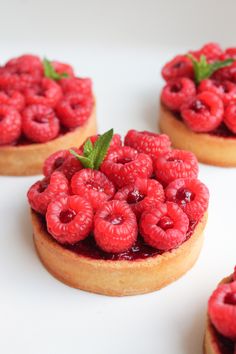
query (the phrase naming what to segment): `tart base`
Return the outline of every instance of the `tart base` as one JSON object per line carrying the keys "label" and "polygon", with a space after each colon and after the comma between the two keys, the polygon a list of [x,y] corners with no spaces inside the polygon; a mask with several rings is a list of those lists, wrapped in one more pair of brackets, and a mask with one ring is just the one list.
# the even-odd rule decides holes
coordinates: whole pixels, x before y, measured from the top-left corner
{"label": "tart base", "polygon": [[205,133],[196,133],[192,131],[182,122],[177,119],[173,113],[161,104],[160,106],[159,121],[159,127],[162,133],[168,134],[170,138],[174,147],[180,149],[189,150],[193,152],[197,157],[199,161],[207,164],[225,167],[236,167],[236,138],[226,138],[218,136]]}
{"label": "tart base", "polygon": [[52,238],[47,232],[39,216],[33,211],[31,211],[35,245],[39,256],[42,262],[49,272],[61,281],[72,287],[95,293],[114,296],[121,296],[148,293],[160,289],[174,281],[180,277],[192,267],[198,258],[203,242],[203,232],[207,219],[207,212],[197,225],[191,237],[178,248],[174,250],[156,256],[134,261],[120,260],[121,261],[95,259],[80,255],[63,247]]}
{"label": "tart base", "polygon": [[82,126],[55,139],[45,143],[39,144],[33,144],[18,146],[8,146],[0,147],[0,175],[17,176],[26,176],[40,174],[42,173],[42,166],[44,161],[48,156],[57,151],[63,149],[67,149],[74,146],[80,146],[88,136],[96,134],[97,130],[96,117],[96,109],[94,104],[93,110],[88,120]]}

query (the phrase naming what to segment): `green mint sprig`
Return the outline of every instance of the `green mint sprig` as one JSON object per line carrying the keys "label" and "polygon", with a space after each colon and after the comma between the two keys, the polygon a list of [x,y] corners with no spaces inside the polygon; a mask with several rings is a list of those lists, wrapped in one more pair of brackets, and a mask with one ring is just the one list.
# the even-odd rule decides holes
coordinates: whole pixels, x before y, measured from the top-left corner
{"label": "green mint sprig", "polygon": [[192,62],[194,70],[195,81],[198,85],[202,80],[209,78],[213,73],[221,68],[231,65],[234,61],[233,59],[228,59],[221,61],[216,61],[212,63],[211,64],[207,62],[205,55],[201,55],[199,61],[191,54],[187,54],[187,56]]}
{"label": "green mint sprig", "polygon": [[48,59],[44,58],[43,63],[44,72],[44,76],[54,80],[59,80],[63,78],[65,78],[69,76],[66,72],[60,73],[56,72],[52,64]]}
{"label": "green mint sprig", "polygon": [[99,137],[95,142],[93,145],[90,139],[89,139],[85,142],[84,147],[83,154],[85,155],[78,155],[75,151],[71,149],[70,152],[72,154],[80,161],[83,166],[83,167],[98,170],[106,155],[111,141],[113,136],[113,129],[111,129],[105,133],[104,134],[99,136]]}

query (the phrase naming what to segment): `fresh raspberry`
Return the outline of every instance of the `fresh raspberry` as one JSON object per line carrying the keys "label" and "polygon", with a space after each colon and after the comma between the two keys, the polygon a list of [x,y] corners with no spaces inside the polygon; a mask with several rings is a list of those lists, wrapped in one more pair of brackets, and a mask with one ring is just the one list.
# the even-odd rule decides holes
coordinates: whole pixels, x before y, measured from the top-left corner
{"label": "fresh raspberry", "polygon": [[70,128],[75,128],[83,124],[88,119],[92,112],[94,102],[92,96],[87,96],[76,93],[69,93],[57,104],[56,110],[61,122],[65,127]]}
{"label": "fresh raspberry", "polygon": [[84,239],[88,236],[92,229],[93,221],[93,211],[91,206],[89,202],[79,196],[61,196],[55,200],[50,203],[47,209],[46,218],[47,225],[48,231],[57,241],[63,244],[74,244]]}
{"label": "fresh raspberry", "polygon": [[154,160],[160,155],[164,154],[170,151],[171,142],[168,136],[164,134],[158,134],[152,133],[147,131],[139,132],[135,130],[129,130],[125,137],[125,145],[129,146],[137,150],[138,152],[147,154],[148,155]]}
{"label": "fresh raspberry", "polygon": [[65,176],[59,171],[54,171],[50,177],[45,178],[42,180],[37,182],[31,186],[27,194],[28,200],[31,206],[35,211],[45,215],[48,205],[50,202],[59,196],[68,194],[69,188],[68,182]]}
{"label": "fresh raspberry", "polygon": [[39,70],[42,76],[43,70],[43,68],[42,63],[39,57],[34,55],[26,54],[24,55],[10,59],[5,65],[6,68],[11,69],[16,73],[27,73],[34,74],[35,71]]}
{"label": "fresh raspberry", "polygon": [[190,52],[198,61],[203,54],[209,62],[219,60],[223,52],[222,48],[218,45],[220,44],[210,42],[210,43],[205,44],[200,50],[196,51],[192,51]]}
{"label": "fresh raspberry", "polygon": [[175,57],[170,61],[166,63],[161,72],[163,78],[167,81],[177,78],[183,77],[187,77],[192,79],[194,76],[193,68],[191,60],[186,56],[184,55],[179,55]]}
{"label": "fresh raspberry", "polygon": [[61,88],[55,81],[48,78],[43,78],[40,84],[35,85],[32,87],[25,90],[25,97],[27,105],[36,104],[42,104],[51,107],[55,107],[61,98],[62,96],[62,92]]}
{"label": "fresh raspberry", "polygon": [[213,73],[212,77],[210,78],[220,81],[231,81],[236,82],[236,61],[234,61],[231,65],[224,67],[220,69]]}
{"label": "fresh raspberry", "polygon": [[224,117],[224,122],[229,129],[231,131],[236,134],[236,102],[232,102],[226,107]]}
{"label": "fresh raspberry", "polygon": [[116,200],[112,200],[107,202],[99,209],[95,215],[94,222],[94,235],[96,242],[100,248],[106,252],[118,253],[126,251],[132,247],[135,242],[137,238],[138,228],[136,218],[134,214],[129,206],[126,202]]}
{"label": "fresh raspberry", "polygon": [[211,321],[219,333],[228,338],[230,338],[235,341],[236,339],[236,281],[226,284],[219,285],[210,298],[208,304],[208,313]]}
{"label": "fresh raspberry", "polygon": [[60,80],[60,84],[65,95],[66,94],[71,93],[75,93],[75,92],[80,94],[87,95],[87,94],[91,95],[92,91],[92,83],[91,79],[87,78],[81,78],[75,77],[77,78],[64,78]]}
{"label": "fresh raspberry", "polygon": [[53,139],[58,135],[60,128],[59,121],[55,114],[53,109],[47,106],[38,104],[34,104],[26,107],[22,113],[22,126],[23,132],[27,138],[33,142],[43,143]]}
{"label": "fresh raspberry", "polygon": [[153,179],[145,179],[137,178],[134,184],[130,184],[118,190],[114,197],[115,200],[123,200],[127,202],[130,206],[138,219],[139,219],[143,211],[154,207],[160,202],[164,202],[165,200],[164,190],[161,184],[157,181]]}
{"label": "fresh raspberry", "polygon": [[115,192],[115,188],[113,184],[102,172],[90,169],[86,168],[88,169],[83,169],[78,172],[74,174],[71,180],[71,185],[72,193],[83,197],[89,201],[95,211],[114,196]]}
{"label": "fresh raspberry", "polygon": [[[122,142],[121,137],[119,134],[114,134],[111,141],[109,146],[108,153],[112,150],[118,147],[120,147],[122,146]],[[91,141],[93,145],[96,142],[100,135],[98,134],[96,135],[90,136],[89,138]],[[81,147],[83,151],[83,149],[85,142]],[[87,140],[86,138],[86,140],[85,143]]]}
{"label": "fresh raspberry", "polygon": [[225,59],[231,58],[235,60],[236,60],[236,48],[234,47],[230,47],[232,48],[228,48],[226,49],[224,54],[225,54],[224,60]]}
{"label": "fresh raspberry", "polygon": [[60,169],[70,154],[71,153],[67,150],[60,150],[52,154],[44,161],[43,168],[43,173],[46,177],[51,175],[54,171]]}
{"label": "fresh raspberry", "polygon": [[65,73],[70,77],[74,77],[74,71],[71,65],[64,63],[63,63],[56,61],[52,61],[51,64],[56,72],[60,74]]}
{"label": "fresh raspberry", "polygon": [[176,78],[178,79],[171,80],[167,82],[162,91],[161,98],[162,103],[170,109],[174,111],[180,111],[180,109],[184,102],[185,102],[192,97],[196,96],[196,88],[194,83],[191,79],[185,78]]}
{"label": "fresh raspberry", "polygon": [[[76,172],[80,171],[83,167],[79,160],[74,156],[70,153],[69,153],[62,165],[59,167],[60,171],[64,173],[68,180],[72,180],[71,179]],[[77,153],[79,155],[83,155],[82,150],[78,149],[79,148],[72,147],[71,149]]]}
{"label": "fresh raspberry", "polygon": [[199,221],[206,211],[207,211],[209,199],[209,192],[206,186],[197,179],[195,178],[187,178],[185,179],[179,179],[175,180],[169,184],[165,191],[167,201],[168,200],[177,203],[183,210],[186,213],[190,220]]}
{"label": "fresh raspberry", "polygon": [[146,211],[142,214],[140,221],[140,232],[143,237],[145,242],[149,245],[155,248],[166,251],[177,247],[181,245],[186,238],[186,234],[188,230],[189,224],[189,220],[187,216],[177,204],[169,202],[165,204],[161,203],[153,209]]}
{"label": "fresh raspberry", "polygon": [[148,155],[142,153],[138,153],[135,149],[127,146],[123,146],[115,149],[108,154],[105,160],[100,167],[100,169],[115,185],[120,188],[130,183],[134,183],[137,177],[143,178],[147,178],[151,176],[153,171],[152,160]]}
{"label": "fresh raspberry", "polygon": [[215,94],[211,92],[202,92],[195,97],[191,99],[182,106],[181,111],[181,115],[188,127],[192,130],[196,132],[208,132],[213,130],[219,126],[223,119],[224,107],[223,103],[220,97]]}
{"label": "fresh raspberry", "polygon": [[4,104],[0,104],[0,145],[10,144],[14,142],[20,137],[21,133],[21,128],[22,124],[21,117],[18,111],[16,110],[12,107]]}
{"label": "fresh raspberry", "polygon": [[19,111],[20,111],[24,108],[25,104],[25,99],[23,95],[19,92],[18,91],[6,90],[2,89],[1,91],[0,89],[0,104],[5,104],[10,106],[14,108]]}
{"label": "fresh raspberry", "polygon": [[157,179],[162,183],[166,185],[178,178],[197,178],[198,172],[198,162],[194,154],[188,151],[180,150],[173,149],[171,152],[156,159],[156,162],[154,168]]}
{"label": "fresh raspberry", "polygon": [[223,82],[215,80],[209,79],[207,79],[202,81],[198,87],[198,91],[201,92],[207,91],[212,92],[218,95],[222,100],[225,106],[229,104],[231,101],[236,99],[236,84],[233,83],[229,81],[223,81]]}

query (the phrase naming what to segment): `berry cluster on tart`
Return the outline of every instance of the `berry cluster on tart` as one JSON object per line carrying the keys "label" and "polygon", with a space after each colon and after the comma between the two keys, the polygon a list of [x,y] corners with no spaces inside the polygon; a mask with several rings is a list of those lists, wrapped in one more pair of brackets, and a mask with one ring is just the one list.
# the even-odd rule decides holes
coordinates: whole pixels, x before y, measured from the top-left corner
{"label": "berry cluster on tart", "polygon": [[119,296],[145,293],[159,289],[177,279],[193,266],[200,252],[203,240],[203,231],[206,223],[209,195],[207,187],[198,180],[198,161],[192,152],[171,149],[168,135],[130,130],[126,135],[123,144],[120,136],[111,130],[102,135],[91,136],[81,147],[57,151],[45,161],[43,169],[45,177],[31,186],[28,192],[28,198],[31,208],[34,240],[39,257],[48,270],[60,280],[76,288],[97,293]]}
{"label": "berry cluster on tart", "polygon": [[165,65],[162,70],[162,75],[166,82],[161,94],[160,120],[159,125],[162,132],[169,135],[174,147],[189,150],[195,153],[199,161],[210,164],[221,166],[236,166],[236,52],[236,48],[228,48],[224,51],[217,43],[208,43],[197,51],[191,51],[183,55],[178,55]]}
{"label": "berry cluster on tart", "polygon": [[41,172],[43,162],[49,155],[61,148],[68,148],[76,143],[81,145],[88,136],[96,133],[95,103],[92,88],[92,83],[90,79],[76,77],[72,66],[55,61],[43,60],[34,55],[24,55],[10,60],[0,67],[0,175],[28,175],[37,174]]}
{"label": "berry cluster on tart", "polygon": [[236,354],[236,266],[234,272],[234,273],[227,278],[223,279],[211,296],[208,303],[208,317],[204,343],[204,349],[206,354]]}

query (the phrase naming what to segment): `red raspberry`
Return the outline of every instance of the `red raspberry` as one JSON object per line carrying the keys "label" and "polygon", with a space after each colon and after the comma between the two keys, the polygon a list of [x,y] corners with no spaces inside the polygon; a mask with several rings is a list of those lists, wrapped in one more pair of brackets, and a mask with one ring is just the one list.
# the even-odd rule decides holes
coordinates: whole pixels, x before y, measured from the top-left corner
{"label": "red raspberry", "polygon": [[94,235],[96,242],[100,248],[106,252],[118,253],[126,251],[132,247],[136,240],[138,231],[137,223],[135,215],[130,208],[126,202],[115,200],[107,202],[99,209],[95,215],[94,222]]}
{"label": "red raspberry", "polygon": [[209,300],[208,305],[208,313],[211,321],[219,333],[228,338],[231,338],[234,342],[236,339],[236,281],[226,284],[219,285],[217,289],[213,293]]}
{"label": "red raspberry", "polygon": [[185,122],[192,131],[199,132],[208,132],[213,130],[219,126],[223,119],[224,107],[223,103],[219,96],[211,92],[202,92],[195,97],[191,99],[182,106],[181,111],[181,115]]}
{"label": "red raspberry", "polygon": [[167,81],[177,78],[184,77],[193,78],[194,76],[193,68],[191,60],[186,56],[184,55],[179,55],[175,57],[170,61],[166,63],[161,72],[163,78]]}
{"label": "red raspberry", "polygon": [[198,91],[201,92],[207,91],[212,92],[218,95],[222,100],[224,104],[224,105],[228,105],[233,99],[236,99],[236,84],[233,83],[229,81],[225,81],[221,82],[216,80],[208,79],[201,81],[200,85],[198,87]]}
{"label": "red raspberry", "polygon": [[139,219],[143,211],[154,207],[160,202],[164,202],[165,200],[164,190],[161,184],[157,181],[153,179],[145,179],[137,178],[134,184],[131,184],[124,187],[117,192],[114,197],[115,200],[123,200],[127,202],[130,206],[138,219]]}
{"label": "red raspberry", "polygon": [[29,203],[34,210],[44,215],[46,212],[49,203],[53,200],[59,196],[68,194],[69,188],[68,182],[65,176],[59,171],[54,171],[51,176],[42,180],[37,182],[31,186],[27,194],[28,199]]}
{"label": "red raspberry", "polygon": [[38,104],[34,104],[27,107],[23,110],[22,115],[22,126],[23,132],[27,138],[33,142],[43,143],[53,139],[58,135],[60,128],[59,121],[55,114],[53,109],[47,106]]}
{"label": "red raspberry", "polygon": [[189,225],[189,221],[187,216],[177,204],[169,202],[165,204],[161,203],[153,209],[146,211],[142,214],[140,221],[140,232],[143,237],[145,242],[149,245],[155,248],[166,251],[177,247],[181,245],[186,238],[186,234],[188,230]]}
{"label": "red raspberry", "polygon": [[25,97],[27,105],[36,104],[42,104],[51,107],[55,107],[61,98],[62,96],[62,92],[61,88],[55,81],[48,78],[43,78],[40,84],[34,86],[25,90]]}
{"label": "red raspberry", "polygon": [[194,154],[188,151],[180,150],[173,149],[171,152],[158,158],[157,159],[154,167],[156,176],[159,181],[165,185],[166,185],[178,178],[197,178],[198,172],[198,162]]}
{"label": "red raspberry", "polygon": [[46,219],[48,231],[57,241],[63,244],[74,244],[84,239],[88,236],[92,229],[93,221],[93,211],[91,206],[89,202],[82,198],[78,196],[61,196],[49,204],[46,215]]}
{"label": "red raspberry", "polygon": [[188,178],[184,179],[179,179],[175,180],[169,184],[165,191],[166,196],[167,200],[177,203],[183,210],[186,213],[190,220],[196,221],[200,220],[204,213],[207,211],[209,199],[209,192],[206,186],[197,179],[195,178]]}
{"label": "red raspberry", "polygon": [[74,93],[76,92],[85,95],[90,94],[91,96],[92,90],[92,83],[91,79],[87,78],[81,78],[75,77],[77,78],[64,78],[60,80],[60,84],[64,93],[66,94],[70,93]]}
{"label": "red raspberry", "polygon": [[226,108],[224,116],[224,122],[226,125],[230,130],[231,131],[236,134],[236,102],[231,102]]}
{"label": "red raspberry", "polygon": [[102,172],[90,169],[83,169],[73,175],[71,182],[72,193],[83,197],[89,201],[95,211],[114,196],[115,192],[115,188],[113,184]]}
{"label": "red raspberry", "polygon": [[61,122],[65,127],[70,128],[75,128],[81,125],[87,121],[92,112],[94,102],[92,96],[87,96],[76,93],[70,93],[65,96],[58,104],[56,108],[59,117]]}
{"label": "red raspberry", "polygon": [[13,107],[14,108],[19,111],[20,111],[24,108],[25,104],[25,99],[23,95],[19,92],[18,91],[6,90],[0,90],[0,104],[6,104]]}
{"label": "red raspberry", "polygon": [[100,167],[101,171],[119,188],[131,183],[134,183],[137,177],[143,178],[147,178],[151,176],[153,171],[152,160],[148,155],[142,153],[138,153],[136,150],[126,146],[115,149],[108,154],[105,160]]}
{"label": "red raspberry", "polygon": [[195,96],[196,94],[196,89],[195,85],[193,81],[187,78],[178,78],[167,82],[162,91],[161,98],[162,103],[170,109],[174,111],[180,111],[181,106],[185,102],[190,98]]}
{"label": "red raspberry", "polygon": [[148,155],[154,160],[160,155],[164,154],[170,151],[171,142],[168,136],[164,134],[159,134],[151,133],[147,131],[139,132],[135,130],[129,130],[125,137],[125,145],[129,146],[137,150],[138,152],[147,154]]}
{"label": "red raspberry", "polygon": [[213,74],[211,78],[220,81],[231,81],[235,82],[236,68],[236,61],[230,65],[220,69],[213,73]]}
{"label": "red raspberry", "polygon": [[0,104],[0,145],[10,144],[14,142],[20,137],[21,133],[21,127],[22,125],[20,113],[12,107],[4,104]]}
{"label": "red raspberry", "polygon": [[46,177],[51,175],[54,171],[60,169],[63,164],[70,154],[71,153],[67,150],[60,150],[50,155],[44,162],[43,168],[43,172]]}
{"label": "red raspberry", "polygon": [[222,48],[216,43],[210,43],[212,42],[205,44],[200,50],[196,51],[192,51],[190,52],[195,58],[199,60],[202,54],[203,55],[204,55],[208,61],[214,61],[219,60],[223,52]]}
{"label": "red raspberry", "polygon": [[236,48],[234,47],[230,47],[232,48],[227,48],[225,51],[224,55],[225,55],[224,59],[232,58],[232,59],[236,60]]}
{"label": "red raspberry", "polygon": [[235,266],[233,275],[233,279],[236,280],[236,266]]}
{"label": "red raspberry", "polygon": [[[122,146],[122,142],[121,137],[119,134],[114,134],[110,143],[108,151],[109,152],[114,149],[118,147],[121,147]],[[90,136],[89,138],[91,141],[93,145],[97,140],[100,135],[98,134],[96,135]],[[83,151],[83,149],[85,142],[81,147]],[[85,143],[87,141],[86,139]]]}
{"label": "red raspberry", "polygon": [[6,68],[11,69],[16,73],[28,73],[32,74],[36,71],[39,70],[42,76],[43,72],[43,68],[42,63],[39,57],[34,55],[26,54],[24,55],[10,59],[5,65]]}
{"label": "red raspberry", "polygon": [[63,63],[56,61],[52,61],[51,63],[55,71],[59,74],[65,73],[70,77],[74,77],[74,71],[71,65],[64,63]]}

